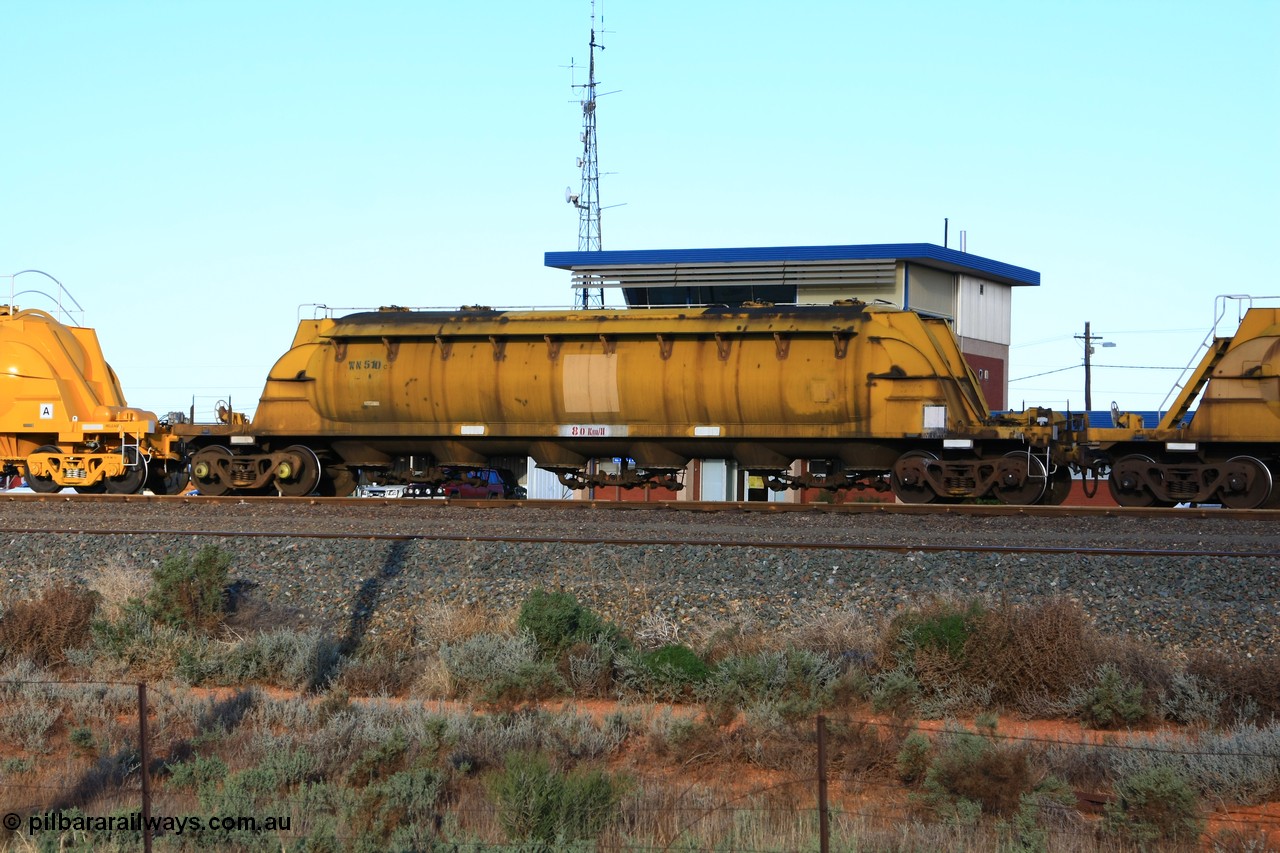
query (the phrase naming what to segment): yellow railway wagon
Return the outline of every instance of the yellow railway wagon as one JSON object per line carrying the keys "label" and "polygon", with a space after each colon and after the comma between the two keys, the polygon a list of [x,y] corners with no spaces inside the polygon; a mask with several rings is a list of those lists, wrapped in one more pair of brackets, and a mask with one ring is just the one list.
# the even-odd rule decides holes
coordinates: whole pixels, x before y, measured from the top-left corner
{"label": "yellow railway wagon", "polygon": [[[291,348],[273,367],[251,424],[229,413],[225,423],[211,426],[179,425],[174,430],[191,443],[193,480],[203,493],[267,489],[289,494],[348,492],[359,470],[374,472],[381,482],[430,482],[447,469],[528,455],[569,485],[679,486],[680,473],[691,459],[733,458],[746,470],[767,475],[774,487],[845,487],[873,482],[913,501],[993,495],[1016,504],[1059,499],[1066,469],[1053,458],[1054,417],[1035,410],[1013,418],[993,419],[947,321],[853,302],[829,306],[506,312],[480,308],[424,312],[392,309],[301,322]],[[596,474],[589,462],[603,458],[624,459],[620,473]]]}
{"label": "yellow railway wagon", "polygon": [[21,473],[35,492],[53,492],[68,486],[82,492],[138,493],[145,487],[170,494],[184,486],[186,469],[175,440],[159,426],[156,414],[127,406],[119,381],[104,358],[94,329],[65,325],[44,311],[0,306],[0,464],[5,474]]}
{"label": "yellow railway wagon", "polygon": [[1172,506],[1178,503],[1219,503],[1235,509],[1280,506],[1280,307],[1249,307],[1233,335],[1210,336],[1201,359],[1158,424],[1144,425],[1137,416],[1115,411],[1112,428],[1080,428],[1073,430],[1075,465],[1106,478],[1114,499],[1123,506]]}

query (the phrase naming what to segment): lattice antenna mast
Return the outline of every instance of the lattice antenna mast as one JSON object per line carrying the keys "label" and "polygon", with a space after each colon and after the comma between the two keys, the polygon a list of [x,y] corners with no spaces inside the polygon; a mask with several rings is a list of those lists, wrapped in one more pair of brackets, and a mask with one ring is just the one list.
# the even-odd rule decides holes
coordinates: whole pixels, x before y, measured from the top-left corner
{"label": "lattice antenna mast", "polygon": [[[602,247],[596,114],[598,81],[595,76],[596,51],[605,49],[596,39],[596,17],[595,0],[592,0],[591,31],[589,46],[588,81],[584,84],[572,84],[583,90],[581,101],[583,124],[581,136],[583,147],[578,163],[581,169],[580,191],[577,195],[567,194],[567,200],[578,209],[579,218],[578,251],[601,251]],[[603,307],[603,288],[582,287],[578,302],[581,308]],[[603,29],[603,12],[600,23]]]}

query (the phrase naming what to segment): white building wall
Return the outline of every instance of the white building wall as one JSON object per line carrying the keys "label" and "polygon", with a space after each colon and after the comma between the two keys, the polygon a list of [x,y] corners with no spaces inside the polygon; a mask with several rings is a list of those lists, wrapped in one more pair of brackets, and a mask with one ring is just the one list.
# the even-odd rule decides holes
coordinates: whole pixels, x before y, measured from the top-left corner
{"label": "white building wall", "polygon": [[537,467],[534,460],[531,456],[528,460],[526,483],[527,498],[532,499],[550,499],[554,500],[569,499],[574,496],[573,492],[562,485],[557,476],[553,473]]}
{"label": "white building wall", "polygon": [[701,461],[700,487],[698,499],[702,501],[725,501],[736,500],[734,485],[736,478],[736,465],[731,460],[717,459],[710,459]]}
{"label": "white building wall", "polygon": [[1011,341],[1011,307],[1012,287],[970,276],[960,275],[957,298],[956,331],[959,336],[1008,346]]}

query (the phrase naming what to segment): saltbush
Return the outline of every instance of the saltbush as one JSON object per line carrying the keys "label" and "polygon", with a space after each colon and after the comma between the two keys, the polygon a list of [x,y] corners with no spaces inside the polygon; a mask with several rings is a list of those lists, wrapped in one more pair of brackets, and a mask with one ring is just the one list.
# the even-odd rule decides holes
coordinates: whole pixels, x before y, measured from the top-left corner
{"label": "saltbush", "polygon": [[1280,717],[1280,679],[1275,676],[1280,670],[1280,654],[1274,653],[1256,655],[1252,657],[1234,656],[1218,651],[1203,651],[1192,654],[1186,668],[1187,674],[1197,677],[1211,689],[1225,693],[1224,718],[1244,722],[1253,721],[1264,724]]}
{"label": "saltbush", "polygon": [[910,785],[922,782],[929,767],[929,756],[932,750],[932,743],[926,735],[917,731],[913,731],[904,739],[896,761],[896,767],[898,778],[903,782]]}
{"label": "saltbush", "polygon": [[1117,780],[1114,790],[1115,798],[1105,806],[1103,826],[1107,831],[1145,847],[1152,842],[1195,841],[1204,830],[1204,821],[1198,810],[1195,793],[1184,777],[1171,767],[1164,766],[1139,771]]}
{"label": "saltbush", "polygon": [[603,636],[616,640],[619,646],[625,645],[618,627],[604,621],[594,612],[584,607],[570,593],[549,591],[539,588],[533,590],[522,605],[517,622],[518,628],[533,637],[541,653],[553,658],[575,643],[590,643]]}
{"label": "saltbush", "polygon": [[546,756],[539,753],[514,752],[507,756],[502,770],[491,778],[489,790],[503,828],[511,841],[533,841],[551,845],[596,838],[615,815],[626,784],[599,770],[578,770],[565,774],[552,767]]}
{"label": "saltbush", "polygon": [[346,812],[344,826],[358,834],[365,850],[392,849],[413,850],[430,849],[438,805],[444,791],[445,777],[440,771],[424,768],[412,768],[393,773],[366,786],[355,803]]}
{"label": "saltbush", "polygon": [[446,643],[440,646],[439,656],[453,682],[456,695],[477,696],[487,702],[511,702],[547,698],[565,690],[565,686],[553,663],[540,657],[538,644],[531,634],[522,632],[514,636],[477,634],[455,645]]}
{"label": "saltbush", "polygon": [[976,805],[982,813],[1011,816],[1019,806],[1021,797],[1032,790],[1034,786],[1028,751],[1024,746],[1003,744],[966,731],[945,733],[941,738],[925,775],[924,786],[928,801],[945,812],[949,808],[959,807],[959,814],[972,814],[971,804]]}
{"label": "saltbush", "polygon": [[1075,692],[1071,699],[1071,704],[1078,718],[1087,725],[1097,728],[1109,728],[1123,724],[1132,724],[1142,719],[1148,713],[1142,702],[1143,690],[1142,686],[1127,680],[1113,663],[1104,663],[1097,669],[1093,683]]}
{"label": "saltbush", "polygon": [[731,656],[721,661],[699,691],[699,696],[717,711],[741,710],[750,713],[768,712],[762,715],[783,720],[791,720],[812,715],[829,703],[833,687],[841,675],[840,661],[824,653],[792,648],[783,650],[765,651],[751,655]]}
{"label": "saltbush", "polygon": [[871,679],[870,696],[873,709],[879,713],[889,713],[897,718],[906,718],[912,713],[920,695],[920,684],[908,668],[900,667],[875,674]]}
{"label": "saltbush", "polygon": [[211,629],[218,625],[224,615],[231,557],[214,546],[205,546],[193,555],[189,553],[168,555],[153,574],[154,584],[147,596],[147,603],[151,612],[157,620],[172,626]]}
{"label": "saltbush", "polygon": [[1163,692],[1160,701],[1160,711],[1165,718],[1180,724],[1212,726],[1217,724],[1222,715],[1222,710],[1227,702],[1227,694],[1215,685],[1202,678],[1185,673],[1176,673],[1173,677],[1169,688]]}
{"label": "saltbush", "polygon": [[229,686],[255,682],[296,689],[311,690],[323,685],[339,660],[339,642],[315,629],[300,632],[287,629],[252,635],[233,644],[214,643],[202,638],[195,639],[179,656],[178,675],[192,685],[216,684]]}

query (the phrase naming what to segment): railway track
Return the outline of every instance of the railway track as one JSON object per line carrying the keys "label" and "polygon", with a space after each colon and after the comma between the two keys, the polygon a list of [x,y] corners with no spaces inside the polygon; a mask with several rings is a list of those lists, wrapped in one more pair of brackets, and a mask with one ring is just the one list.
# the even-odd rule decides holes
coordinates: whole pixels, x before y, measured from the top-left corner
{"label": "railway track", "polygon": [[809,505],[746,503],[632,503],[572,501],[500,501],[246,497],[193,497],[26,495],[0,499],[0,533],[16,537],[35,534],[158,535],[218,538],[468,542],[635,547],[685,545],[703,548],[745,546],[777,551],[866,551],[1083,556],[1214,558],[1280,556],[1280,536],[1273,533],[1280,511],[1197,509],[1159,510],[1109,507],[1014,507],[999,505],[956,505],[934,506],[881,504]]}
{"label": "railway track", "polygon": [[882,551],[901,553],[941,553],[1070,555],[1089,556],[1203,558],[1266,557],[1280,558],[1280,546],[1273,550],[1253,551],[1209,549],[1098,547],[966,544],[900,544],[789,540],[728,542],[716,539],[560,536],[542,536],[338,531],[330,532],[283,530],[252,531],[139,528],[107,528],[86,526],[73,528],[25,527],[0,527],[0,535],[29,535],[33,534],[127,536],[194,536],[216,538],[398,541],[419,541],[568,545],[607,545],[637,547],[676,545],[698,547],[748,547],[771,550],[821,550],[841,552]]}
{"label": "railway track", "polygon": [[88,495],[66,492],[50,494],[8,494],[0,491],[0,502],[67,503],[140,503],[209,505],[228,504],[359,506],[455,506],[493,509],[515,507],[538,509],[571,509],[622,512],[676,512],[813,513],[839,515],[885,514],[935,516],[1086,518],[1102,517],[1149,518],[1230,518],[1280,521],[1280,509],[1233,509],[1215,506],[1152,508],[1108,506],[1059,506],[988,504],[909,504],[876,502],[835,504],[807,503],[671,501],[656,502],[594,500],[475,500],[451,498],[424,500],[408,498],[338,498],[267,496],[222,496]]}
{"label": "railway track", "polygon": [[689,626],[744,619],[782,628],[827,610],[854,610],[872,620],[936,595],[978,596],[1021,603],[1069,595],[1103,628],[1189,647],[1206,645],[1262,654],[1280,648],[1280,544],[1275,511],[1163,510],[862,505],[802,507],[742,504],[642,504],[356,499],[84,497],[0,497],[0,542],[4,542],[6,594],[27,597],[54,579],[84,580],[106,565],[149,571],[166,559],[212,543],[231,558],[236,580],[276,624],[395,633],[415,624],[425,603],[437,601],[512,613],[537,586],[566,590],[610,619],[630,625],[655,612]]}

